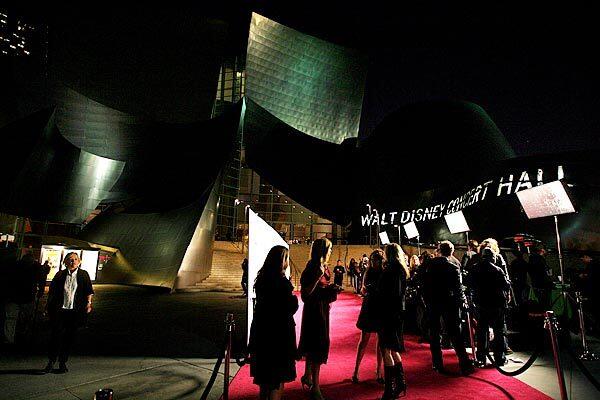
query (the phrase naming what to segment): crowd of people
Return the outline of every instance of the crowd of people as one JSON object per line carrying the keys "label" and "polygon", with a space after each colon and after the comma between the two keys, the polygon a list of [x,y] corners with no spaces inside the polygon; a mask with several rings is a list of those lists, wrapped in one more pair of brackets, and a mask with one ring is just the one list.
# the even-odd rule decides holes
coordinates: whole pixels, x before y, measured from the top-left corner
{"label": "crowd of people", "polygon": [[[331,304],[342,289],[343,275],[348,274],[356,293],[362,297],[362,304],[356,325],[361,332],[351,382],[360,384],[359,368],[372,334],[377,336],[377,365],[374,378],[384,385],[381,400],[397,399],[407,388],[401,354],[404,350],[404,325],[413,326],[430,345],[431,365],[434,371],[445,373],[441,348],[454,348],[462,375],[469,375],[478,367],[486,367],[486,357],[489,351],[496,366],[502,366],[511,352],[506,335],[509,308],[516,312],[512,318],[527,317],[532,307],[544,310],[550,307],[550,292],[553,286],[552,272],[545,260],[545,250],[539,246],[525,256],[516,251],[514,260],[508,265],[495,239],[489,238],[480,243],[471,239],[461,261],[455,257],[453,244],[449,241],[441,241],[433,253],[427,251],[408,257],[398,244],[392,243],[363,256],[359,261],[351,259],[347,269],[339,259],[332,274],[327,266],[332,246],[328,239],[318,239],[313,244],[310,258],[301,278],[301,297],[304,303],[300,340],[297,349],[293,316],[298,308],[298,302],[292,293],[293,287],[283,275],[289,259],[286,249],[275,247],[276,256],[269,255],[255,283],[257,303],[250,339],[251,374],[261,389],[261,399],[280,399],[283,393],[283,385],[296,379],[294,361],[304,358],[307,362],[305,372],[300,378],[303,388],[308,389],[311,399],[323,400],[319,379],[320,366],[327,361],[329,349],[329,313]],[[597,282],[600,272],[590,255],[581,258],[588,267],[580,274],[582,290]],[[472,313],[476,343],[476,352],[472,361],[466,350],[469,337],[462,325],[468,312]],[[588,292],[591,304],[597,306],[592,293]],[[275,289],[279,297],[272,297]],[[268,276],[267,270],[276,271]]]}
{"label": "crowd of people", "polygon": [[39,264],[31,253],[26,253],[18,260],[13,248],[3,247],[0,251],[0,312],[0,321],[2,325],[2,341],[5,348],[14,347],[18,339],[23,340],[30,334],[35,320],[36,310],[45,291],[46,279],[50,270],[49,263]]}

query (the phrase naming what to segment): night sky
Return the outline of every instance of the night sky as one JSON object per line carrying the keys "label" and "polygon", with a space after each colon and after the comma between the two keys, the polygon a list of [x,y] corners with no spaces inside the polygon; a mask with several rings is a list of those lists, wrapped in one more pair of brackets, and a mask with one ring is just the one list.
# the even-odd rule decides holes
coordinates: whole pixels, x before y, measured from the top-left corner
{"label": "night sky", "polygon": [[[252,10],[299,30],[348,47],[356,48],[368,55],[370,65],[363,107],[360,136],[369,135],[386,115],[403,105],[418,101],[443,98],[461,99],[477,103],[487,111],[510,142],[518,155],[600,148],[600,97],[598,75],[600,64],[596,59],[598,30],[593,10],[571,5],[555,8],[500,4],[491,6],[476,2],[467,2],[457,6],[450,2],[424,1],[419,4],[394,8],[377,1],[363,2],[358,7],[349,2],[321,2],[310,0],[295,3],[276,1],[235,1],[194,9],[137,8],[112,10],[104,6],[95,10],[17,8],[17,12],[28,14],[53,24],[57,19],[63,22],[84,17],[94,21],[100,27],[114,13],[133,26],[147,26],[148,21],[169,30],[177,26],[173,21],[208,16],[226,20],[230,26],[226,53],[243,54],[247,40],[247,30]],[[110,46],[119,46],[119,41],[111,41]],[[139,46],[153,46],[150,41]],[[190,54],[190,59],[203,56]],[[164,19],[165,25],[155,23]]]}

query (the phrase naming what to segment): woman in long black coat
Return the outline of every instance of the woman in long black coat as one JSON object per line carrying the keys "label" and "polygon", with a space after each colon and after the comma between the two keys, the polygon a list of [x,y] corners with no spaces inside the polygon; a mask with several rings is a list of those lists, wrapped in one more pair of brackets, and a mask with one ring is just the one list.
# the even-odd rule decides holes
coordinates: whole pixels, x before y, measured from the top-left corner
{"label": "woman in long black coat", "polygon": [[301,276],[301,296],[304,303],[302,318],[301,333],[299,344],[299,355],[306,358],[306,366],[305,373],[301,379],[302,385],[310,387],[310,398],[316,400],[323,400],[319,383],[320,366],[327,362],[329,350],[329,320],[330,304],[337,299],[337,293],[342,289],[338,286],[330,283],[331,275],[326,265],[331,254],[332,244],[328,239],[322,238],[314,241],[311,250],[311,258]]}
{"label": "woman in long black coat", "polygon": [[[359,383],[359,368],[372,333],[377,332],[379,327],[377,294],[376,290],[383,270],[384,254],[382,250],[376,249],[371,254],[369,258],[369,265],[365,273],[361,293],[363,297],[361,308],[356,326],[361,330],[361,336],[357,348],[357,352],[354,372],[352,378],[353,383]],[[377,359],[376,378],[378,382],[383,383],[383,378],[380,373],[382,361],[381,353],[377,345]]]}
{"label": "woman in long black coat", "polygon": [[385,387],[382,400],[396,399],[401,392],[406,391],[406,385],[400,352],[403,348],[402,333],[405,304],[406,283],[409,276],[409,272],[403,251],[399,245],[394,242],[385,246],[386,264],[378,284],[377,293],[380,304],[380,325],[378,332],[379,346],[382,353],[384,365]]}
{"label": "woman in long black coat", "polygon": [[256,301],[249,342],[249,349],[251,362],[250,373],[254,378],[254,383],[260,386],[260,400],[278,400],[282,396],[285,382],[290,382],[296,379],[295,361],[297,357],[295,325],[293,317],[298,308],[298,302],[296,296],[292,293],[293,287],[289,280],[285,277],[285,271],[288,265],[288,250],[282,246],[275,246],[269,252],[264,263],[255,280]]}

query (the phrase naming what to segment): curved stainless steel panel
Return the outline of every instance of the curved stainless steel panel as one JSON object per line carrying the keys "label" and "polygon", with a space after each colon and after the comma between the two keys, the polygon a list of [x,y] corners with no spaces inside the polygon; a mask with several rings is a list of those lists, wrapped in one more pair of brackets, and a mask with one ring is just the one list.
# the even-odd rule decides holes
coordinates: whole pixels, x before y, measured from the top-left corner
{"label": "curved stainless steel panel", "polygon": [[249,36],[246,65],[247,71],[247,96],[278,118],[292,127],[304,133],[329,142],[338,143],[349,137],[357,137],[360,120],[366,74],[366,59],[356,52],[296,31],[253,12]]}
{"label": "curved stainless steel panel", "polygon": [[62,137],[55,126],[53,117],[49,118],[43,131],[39,126],[36,132],[42,132],[37,139],[33,140],[34,135],[17,135],[24,129],[32,127],[24,123],[13,123],[10,127],[12,146],[5,147],[10,153],[14,147],[22,150],[14,161],[11,174],[5,173],[3,186],[8,190],[0,199],[2,209],[18,215],[34,217],[45,220],[72,223],[82,223],[85,219],[109,193],[123,171],[124,162],[97,156],[79,149]]}

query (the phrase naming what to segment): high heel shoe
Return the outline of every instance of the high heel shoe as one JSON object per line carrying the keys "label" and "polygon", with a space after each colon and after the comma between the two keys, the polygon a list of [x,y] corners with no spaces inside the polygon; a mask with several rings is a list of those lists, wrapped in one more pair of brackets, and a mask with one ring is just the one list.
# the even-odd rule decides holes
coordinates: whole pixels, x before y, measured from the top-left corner
{"label": "high heel shoe", "polygon": [[303,375],[300,380],[303,390],[308,390],[312,389],[313,384],[309,379],[309,378]]}
{"label": "high heel shoe", "polygon": [[357,374],[353,374],[351,379],[352,383],[357,384],[360,382],[358,377]]}

